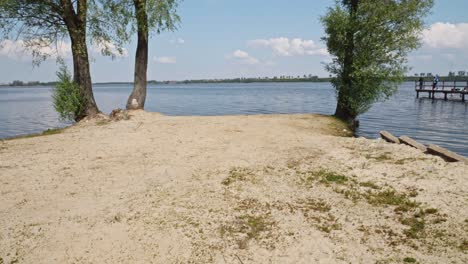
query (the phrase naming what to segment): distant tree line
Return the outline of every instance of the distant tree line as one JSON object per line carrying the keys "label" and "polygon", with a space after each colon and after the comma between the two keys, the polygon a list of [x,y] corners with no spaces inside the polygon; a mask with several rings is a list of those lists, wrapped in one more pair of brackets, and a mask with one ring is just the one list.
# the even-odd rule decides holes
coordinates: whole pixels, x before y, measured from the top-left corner
{"label": "distant tree line", "polygon": [[[212,79],[200,79],[176,81],[170,80],[165,81],[149,80],[148,84],[185,84],[222,83],[269,83],[282,82],[286,83],[291,82],[309,82],[324,83],[332,81],[332,77],[319,77],[315,75],[311,77],[307,76],[286,78],[276,77],[244,77],[234,78]],[[48,86],[55,86],[58,82],[45,82],[33,81],[25,82],[17,80],[7,84],[0,84],[0,87],[9,87],[13,86],[17,87]],[[463,76],[457,75],[459,76],[439,76],[440,81],[454,81],[463,82],[468,81],[468,75]],[[133,85],[133,82],[101,82],[93,84],[103,85],[107,84],[109,85],[114,84]],[[419,73],[418,75],[404,77],[402,81],[409,82],[418,81],[420,77]],[[427,81],[432,81],[432,75],[426,75],[422,78],[427,78]]]}

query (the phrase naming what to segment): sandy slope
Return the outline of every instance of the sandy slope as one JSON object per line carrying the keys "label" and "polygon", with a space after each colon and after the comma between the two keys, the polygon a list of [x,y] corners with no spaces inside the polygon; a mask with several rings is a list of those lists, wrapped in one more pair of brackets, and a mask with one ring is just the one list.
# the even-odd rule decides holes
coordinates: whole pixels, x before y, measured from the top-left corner
{"label": "sandy slope", "polygon": [[225,117],[170,117],[152,113],[136,112],[130,120],[106,124],[90,122],[72,127],[61,134],[0,142],[0,263],[131,263],[400,263],[414,259],[421,263],[468,263],[468,165],[448,163],[405,146],[388,144],[381,141],[330,136],[334,132],[342,130],[332,118],[310,115],[235,116]]}

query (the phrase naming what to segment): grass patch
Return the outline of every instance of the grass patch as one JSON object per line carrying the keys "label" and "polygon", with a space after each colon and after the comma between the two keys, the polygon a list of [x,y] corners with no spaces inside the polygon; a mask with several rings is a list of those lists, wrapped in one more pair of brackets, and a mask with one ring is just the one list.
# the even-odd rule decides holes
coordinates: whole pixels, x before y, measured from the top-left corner
{"label": "grass patch", "polygon": [[63,129],[47,129],[46,131],[42,132],[41,136],[42,135],[44,136],[47,135],[53,135],[62,133],[65,130]]}
{"label": "grass patch", "polygon": [[306,200],[301,200],[297,201],[297,204],[299,204],[299,207],[304,210],[309,211],[311,210],[321,212],[328,212],[331,210],[331,206],[325,202],[320,200],[308,199],[304,199]]}
{"label": "grass patch", "polygon": [[434,214],[438,212],[438,209],[434,208],[429,208],[425,210],[425,213],[428,214]]}
{"label": "grass patch", "polygon": [[330,134],[334,136],[345,137],[351,137],[354,135],[353,131],[349,125],[344,121],[334,116],[330,116],[330,118],[333,120],[332,121],[329,125],[330,130]]}
{"label": "grass patch", "polygon": [[321,178],[321,182],[326,183],[330,183],[343,184],[347,182],[348,180],[348,178],[346,176],[333,172],[325,170],[321,170],[313,174],[318,177]]}
{"label": "grass patch", "polygon": [[325,224],[323,224],[319,226],[318,227],[319,230],[326,233],[329,233],[334,230],[341,230],[341,225],[337,223],[333,223],[329,225]]}
{"label": "grass patch", "polygon": [[269,237],[276,224],[275,222],[270,220],[265,216],[257,216],[249,214],[244,214],[246,215],[239,216],[233,222],[228,225],[222,226],[220,230],[221,237],[234,238],[240,250],[241,249],[246,249],[250,240],[255,240],[259,241]]}
{"label": "grass patch", "polygon": [[460,250],[462,250],[464,252],[468,251],[468,240],[464,240],[464,242],[463,240],[460,246],[459,245]]}
{"label": "grass patch", "polygon": [[254,175],[254,174],[250,169],[244,168],[235,167],[230,169],[228,177],[222,181],[222,184],[226,186],[228,186],[236,182],[241,181],[245,181],[252,178]]}
{"label": "grass patch", "polygon": [[368,182],[360,182],[359,185],[363,187],[370,188],[376,190],[382,189],[381,188],[381,187],[374,183],[370,181],[366,181]]}
{"label": "grass patch", "polygon": [[269,230],[271,223],[266,221],[262,216],[245,215],[240,217],[241,220],[243,220],[242,227],[244,229],[242,229],[249,239],[257,239],[259,238],[261,233],[266,231]]}
{"label": "grass patch", "polygon": [[6,140],[12,140],[21,139],[32,138],[36,137],[53,135],[62,133],[67,129],[65,128],[57,128],[53,129],[48,129],[40,133],[31,134],[18,136],[13,137],[5,139]]}
{"label": "grass patch", "polygon": [[392,153],[388,152],[386,152],[382,154],[377,155],[379,156],[368,155],[364,156],[368,159],[374,159],[374,160],[382,162],[385,161],[393,160],[393,158],[389,155]]}
{"label": "grass patch", "polygon": [[403,262],[408,263],[415,263],[418,261],[414,258],[410,257],[407,257],[403,259]]}
{"label": "grass patch", "polygon": [[411,217],[409,218],[405,218],[400,220],[400,222],[404,225],[409,226],[409,229],[405,230],[404,234],[409,238],[417,239],[421,237],[422,232],[424,231],[425,225],[425,220],[423,219],[419,219],[415,217]]}
{"label": "grass patch", "polygon": [[407,211],[410,209],[415,208],[419,205],[417,203],[408,199],[407,195],[398,193],[394,190],[388,189],[387,190],[376,192],[369,192],[366,194],[366,198],[369,203],[375,205],[388,205],[397,206],[398,211]]}
{"label": "grass patch", "polygon": [[355,189],[339,189],[338,188],[334,189],[335,192],[344,195],[345,198],[348,199],[352,200],[352,201],[356,202],[364,196],[360,193],[360,192]]}
{"label": "grass patch", "polygon": [[99,120],[94,123],[98,126],[102,126],[106,125],[110,123],[108,120]]}

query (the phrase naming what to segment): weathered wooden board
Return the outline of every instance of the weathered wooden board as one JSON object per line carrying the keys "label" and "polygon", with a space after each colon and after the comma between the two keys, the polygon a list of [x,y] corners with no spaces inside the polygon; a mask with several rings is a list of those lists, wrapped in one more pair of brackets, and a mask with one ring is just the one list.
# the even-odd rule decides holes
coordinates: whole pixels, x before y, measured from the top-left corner
{"label": "weathered wooden board", "polygon": [[439,156],[445,159],[446,161],[451,162],[464,162],[468,163],[468,158],[465,157],[455,153],[443,148],[436,145],[432,145],[432,144],[427,147],[427,152],[431,154]]}
{"label": "weathered wooden board", "polygon": [[399,144],[400,142],[400,140],[387,131],[380,131],[380,136],[381,134],[382,139],[386,140],[387,142]]}
{"label": "weathered wooden board", "polygon": [[428,151],[427,150],[427,147],[420,143],[412,139],[407,136],[403,136],[399,137],[400,142],[402,143],[418,149],[424,152]]}

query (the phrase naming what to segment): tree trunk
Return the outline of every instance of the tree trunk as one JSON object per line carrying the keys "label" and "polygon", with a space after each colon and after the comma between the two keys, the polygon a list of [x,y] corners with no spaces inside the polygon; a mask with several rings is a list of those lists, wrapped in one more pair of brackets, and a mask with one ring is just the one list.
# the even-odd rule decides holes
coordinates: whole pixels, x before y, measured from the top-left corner
{"label": "tree trunk", "polygon": [[350,105],[347,102],[347,96],[352,93],[353,83],[352,77],[354,58],[354,51],[355,47],[354,42],[355,27],[354,22],[356,18],[359,0],[348,0],[347,4],[349,8],[350,16],[351,21],[349,26],[346,30],[346,34],[345,53],[343,69],[342,80],[342,85],[338,93],[337,107],[335,112],[335,116],[345,121],[354,127],[354,123],[356,116],[353,112]]}
{"label": "tree trunk", "polygon": [[94,116],[100,112],[96,104],[93,93],[87,45],[86,38],[86,24],[87,4],[87,0],[78,0],[77,7],[77,12],[74,11],[72,3],[68,0],[61,0],[64,12],[63,17],[67,27],[71,41],[73,59],[74,79],[81,89],[82,96],[84,97],[85,103],[84,110],[80,116],[75,117],[75,121],[78,121],[88,116]]}
{"label": "tree trunk", "polygon": [[[349,107],[348,107],[344,104],[342,104],[338,103],[336,108],[335,115],[335,116],[344,121],[353,128],[355,127],[355,120],[357,116],[350,112]],[[340,101],[340,99],[337,100]]]}
{"label": "tree trunk", "polygon": [[145,102],[146,98],[147,82],[148,53],[148,42],[149,36],[147,16],[146,7],[146,0],[134,0],[135,10],[137,18],[138,34],[138,41],[135,59],[134,86],[134,88],[127,102],[126,108],[130,110],[144,109]]}
{"label": "tree trunk", "polygon": [[72,41],[73,66],[74,72],[74,80],[81,88],[81,92],[85,102],[84,111],[81,116],[76,116],[77,122],[87,116],[94,116],[99,113],[99,111],[95,101],[92,88],[92,84],[90,72],[89,61],[85,36],[78,35],[71,37]]}

